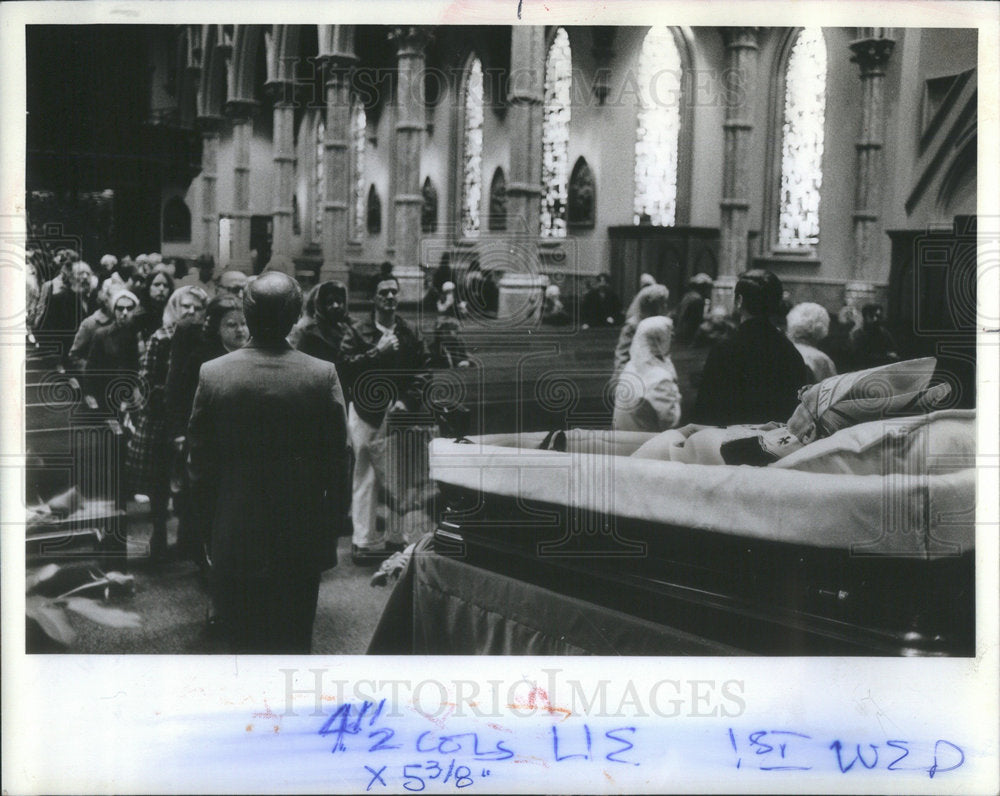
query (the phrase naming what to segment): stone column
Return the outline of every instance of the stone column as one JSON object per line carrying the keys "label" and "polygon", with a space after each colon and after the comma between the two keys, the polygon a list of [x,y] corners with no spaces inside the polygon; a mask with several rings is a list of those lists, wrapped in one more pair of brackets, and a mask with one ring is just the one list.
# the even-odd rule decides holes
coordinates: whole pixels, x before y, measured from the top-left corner
{"label": "stone column", "polygon": [[757,104],[758,62],[758,27],[730,27],[722,30],[726,53],[726,67],[730,80],[724,126],[723,181],[723,194],[721,202],[720,251],[719,272],[713,294],[713,305],[731,308],[737,275],[747,269],[748,257],[749,198],[750,194],[749,169],[751,164],[750,149],[754,130],[753,115]]}
{"label": "stone column", "polygon": [[201,175],[201,219],[204,239],[201,253],[211,255],[217,263],[219,255],[218,242],[219,234],[219,214],[216,194],[218,154],[221,128],[223,120],[216,116],[202,116],[197,119],[197,125],[200,131],[202,140]]}
{"label": "stone column", "polygon": [[343,54],[321,56],[326,75],[326,115],[324,148],[325,174],[324,182],[325,188],[322,239],[323,262],[320,273],[320,281],[336,279],[347,283],[349,272],[346,261],[346,244],[348,236],[348,198],[350,194],[350,165],[349,154],[350,132],[350,71],[355,59]]}
{"label": "stone column", "polygon": [[396,106],[393,153],[394,185],[395,186],[393,224],[395,256],[394,272],[400,279],[401,292],[400,299],[408,303],[419,301],[422,295],[422,273],[420,269],[421,212],[423,201],[421,190],[421,155],[426,125],[425,93],[424,86],[425,49],[430,37],[423,28],[414,26],[394,28],[390,35],[397,48]]}
{"label": "stone column", "polygon": [[253,127],[253,117],[258,107],[256,102],[248,100],[232,100],[226,104],[226,111],[232,120],[234,159],[234,191],[232,206],[231,238],[232,244],[229,269],[242,271],[248,274],[252,274],[253,266],[250,251],[250,149]]}
{"label": "stone column", "polygon": [[510,171],[507,186],[507,234],[525,237],[527,246],[518,246],[528,258],[534,258],[532,263],[522,264],[520,255],[511,269],[538,271],[537,242],[540,231],[540,223],[542,134],[546,49],[544,26],[515,26],[512,30],[511,55],[508,101],[508,125],[511,141],[516,143],[510,150]]}
{"label": "stone column", "polygon": [[289,262],[292,254],[293,219],[294,169],[295,162],[294,133],[295,105],[293,92],[294,86],[291,81],[276,80],[266,85],[273,99],[273,159],[274,163],[272,253],[271,259],[276,263]]}
{"label": "stone column", "polygon": [[855,205],[853,216],[854,252],[852,282],[845,286],[845,302],[850,303],[863,302],[876,294],[871,282],[878,274],[881,266],[878,258],[880,238],[879,211],[881,206],[882,154],[885,119],[884,87],[885,69],[894,48],[895,41],[885,36],[885,29],[863,29],[859,30],[860,38],[849,45],[853,53],[851,60],[859,65],[862,88],[862,120],[860,133],[856,145],[857,155]]}

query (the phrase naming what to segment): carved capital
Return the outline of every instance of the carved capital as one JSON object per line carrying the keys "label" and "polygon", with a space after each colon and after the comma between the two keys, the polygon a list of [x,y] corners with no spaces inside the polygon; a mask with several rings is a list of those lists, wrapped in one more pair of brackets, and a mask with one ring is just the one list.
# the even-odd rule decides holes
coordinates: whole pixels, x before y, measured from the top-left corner
{"label": "carved capital", "polygon": [[738,49],[751,49],[755,50],[759,48],[759,34],[760,28],[756,27],[726,27],[721,29],[724,44],[726,48],[731,50]]}
{"label": "carved capital", "polygon": [[224,121],[223,117],[211,115],[207,115],[197,117],[196,122],[197,129],[204,135],[208,135],[217,134],[222,128]]}
{"label": "carved capital", "polygon": [[851,61],[859,65],[862,77],[882,73],[890,58],[896,41],[886,38],[869,38],[852,41],[849,46],[853,53]]}
{"label": "carved capital", "polygon": [[396,44],[398,57],[423,55],[425,49],[432,37],[431,31],[422,26],[401,26],[392,28],[388,38]]}
{"label": "carved capital", "polygon": [[251,120],[256,115],[259,110],[260,105],[257,101],[248,99],[234,99],[227,102],[225,106],[225,112],[226,116],[235,122],[245,122]]}
{"label": "carved capital", "polygon": [[293,103],[295,100],[295,83],[290,80],[285,80],[275,79],[265,83],[264,88],[267,95],[275,104],[284,103]]}

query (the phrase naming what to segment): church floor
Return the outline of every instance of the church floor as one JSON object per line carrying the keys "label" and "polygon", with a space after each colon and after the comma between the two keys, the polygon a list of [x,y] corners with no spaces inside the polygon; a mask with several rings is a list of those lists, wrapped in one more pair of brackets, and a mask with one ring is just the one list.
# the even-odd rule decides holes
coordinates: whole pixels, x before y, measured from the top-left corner
{"label": "church floor", "polygon": [[[116,629],[97,624],[76,615],[71,620],[78,636],[69,652],[79,654],[213,654],[225,651],[206,633],[207,591],[196,566],[188,562],[170,562],[154,567],[145,562],[146,549],[151,530],[146,507],[130,503],[128,507],[129,521],[129,571],[135,576],[136,594],[122,606],[139,614],[142,625],[137,629]],[[339,547],[340,562],[336,568],[325,573],[321,583],[313,639],[313,654],[364,654],[392,587],[372,587],[369,582],[375,567],[358,567],[350,562],[350,537],[341,537]],[[168,523],[168,535],[172,544],[176,535],[176,519]]]}

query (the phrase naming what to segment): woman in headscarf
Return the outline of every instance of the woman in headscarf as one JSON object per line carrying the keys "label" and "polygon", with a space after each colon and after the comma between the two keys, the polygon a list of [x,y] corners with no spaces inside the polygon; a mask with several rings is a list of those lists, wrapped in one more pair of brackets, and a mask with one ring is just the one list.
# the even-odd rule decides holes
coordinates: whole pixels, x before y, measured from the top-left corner
{"label": "woman in headscarf", "polygon": [[615,391],[615,406],[612,427],[617,430],[659,432],[678,426],[681,414],[681,396],[677,384],[677,374],[669,356],[672,337],[672,322],[667,318],[657,315],[643,320],[639,323],[630,348],[630,358],[619,378]]}
{"label": "woman in headscarf", "polygon": [[139,357],[138,342],[132,319],[139,306],[139,300],[135,294],[124,289],[114,293],[109,304],[114,319],[111,324],[96,330],[86,357],[85,388],[88,404],[95,409],[100,407],[112,414],[118,414],[126,406],[132,403],[137,386],[136,375],[139,368]]}
{"label": "woman in headscarf", "polygon": [[347,287],[341,281],[331,280],[318,285],[310,292],[311,306],[311,319],[303,325],[297,346],[299,351],[335,364],[346,396],[348,387],[343,370],[340,350],[342,340],[352,324],[347,312],[348,300]]}
{"label": "woman in headscarf", "polygon": [[643,287],[636,296],[634,303],[636,308],[633,314],[628,317],[623,325],[615,351],[614,360],[614,374],[618,375],[629,361],[631,344],[639,323],[646,318],[659,315],[666,316],[669,296],[669,289],[662,285],[654,284]]}
{"label": "woman in headscarf", "polygon": [[[162,325],[151,335],[141,360],[139,374],[145,390],[145,402],[134,418],[135,430],[128,447],[128,469],[134,493],[148,495],[153,529],[150,545],[150,560],[157,561],[165,557],[167,544],[166,527],[169,496],[170,470],[174,452],[167,434],[167,416],[165,402],[165,390],[170,361],[171,342],[179,326],[198,325],[203,321],[207,298],[201,289],[188,286],[177,289],[166,302],[161,315]],[[153,274],[152,282],[166,274]]]}
{"label": "woman in headscarf", "polygon": [[174,290],[174,281],[166,272],[155,270],[146,276],[138,293],[140,299],[141,307],[134,320],[140,344],[140,351],[144,352],[152,336],[161,327],[167,302]]}
{"label": "woman in headscarf", "polygon": [[[166,437],[174,459],[183,462],[186,458],[186,433],[202,364],[243,347],[250,338],[244,315],[242,301],[230,293],[220,293],[208,302],[204,324],[194,324],[178,329],[172,340],[169,371],[166,377],[165,397],[166,417]],[[178,553],[206,567],[204,540],[195,537],[192,532],[196,525],[189,516],[189,503],[185,488],[186,476],[182,465],[176,480],[175,508],[179,517],[178,538]]]}

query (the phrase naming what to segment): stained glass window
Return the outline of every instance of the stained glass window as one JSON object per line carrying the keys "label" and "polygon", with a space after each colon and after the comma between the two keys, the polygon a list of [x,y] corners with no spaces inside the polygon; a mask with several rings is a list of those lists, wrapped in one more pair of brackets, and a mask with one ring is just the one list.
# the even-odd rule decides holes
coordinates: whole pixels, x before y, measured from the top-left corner
{"label": "stained glass window", "polygon": [[541,233],[542,237],[566,237],[566,213],[568,198],[569,166],[569,128],[571,117],[571,99],[572,77],[570,41],[566,29],[559,27],[547,54],[545,74],[542,138],[542,160]]}
{"label": "stained glass window", "polygon": [[799,249],[816,247],[819,237],[819,211],[824,143],[827,57],[822,31],[818,28],[806,28],[799,33],[789,55],[785,75],[785,90],[782,129],[780,198],[777,238],[778,247],[782,249]]}
{"label": "stained glass window", "polygon": [[677,198],[678,150],[681,119],[682,62],[672,31],[666,27],[652,27],[647,34],[640,51],[638,70],[639,100],[635,161],[635,181],[634,224],[645,223],[662,226],[672,226],[675,222]]}
{"label": "stained glass window", "polygon": [[322,239],[325,196],[325,121],[320,113],[315,129],[316,133],[315,138],[314,203],[313,227],[314,233],[313,238],[316,242]]}
{"label": "stained glass window", "polygon": [[475,237],[479,235],[482,194],[482,176],[483,130],[484,115],[483,108],[483,75],[482,66],[478,57],[474,57],[470,64],[466,78],[463,100],[464,114],[463,147],[463,172],[461,218],[461,231],[464,236]]}
{"label": "stained glass window", "polygon": [[351,154],[353,182],[352,180],[351,222],[350,226],[352,239],[358,240],[362,238],[366,223],[365,161],[367,124],[366,112],[361,102],[355,102],[351,109]]}

